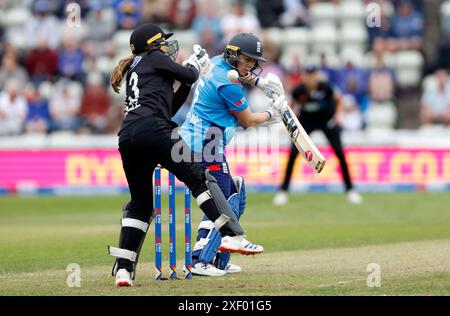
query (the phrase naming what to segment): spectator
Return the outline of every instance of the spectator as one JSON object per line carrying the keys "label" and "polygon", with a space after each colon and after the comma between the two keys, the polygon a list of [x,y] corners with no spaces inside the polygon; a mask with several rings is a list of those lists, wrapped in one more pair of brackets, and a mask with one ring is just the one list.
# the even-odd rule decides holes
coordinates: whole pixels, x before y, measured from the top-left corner
{"label": "spectator", "polygon": [[88,77],[87,82],[87,86],[85,89],[81,104],[80,114],[82,121],[81,129],[79,131],[82,133],[93,133],[97,134],[106,132],[108,125],[108,114],[110,107],[110,100],[107,92],[103,85],[102,78],[99,73],[91,73]]}
{"label": "spectator", "polygon": [[353,96],[349,95],[344,97],[342,104],[343,108],[341,114],[340,123],[341,121],[341,127],[346,131],[358,131],[362,129],[364,121],[363,122],[363,117],[358,105],[355,100]]}
{"label": "spectator", "polygon": [[89,31],[87,35],[88,39],[97,42],[102,42],[110,40],[112,36],[116,29],[117,25],[116,16],[114,10],[108,7],[104,7],[100,1],[93,1],[90,6],[91,10],[87,15],[85,22]]}
{"label": "spectator", "polygon": [[408,50],[412,49],[417,50],[421,49],[422,42],[422,34],[424,30],[424,23],[422,14],[414,10],[414,8],[410,0],[400,0],[394,17],[392,21],[392,37],[389,42],[389,51]]}
{"label": "spectator", "polygon": [[19,86],[19,83],[15,80],[9,80],[6,84],[6,89],[0,93],[0,136],[8,136],[19,135],[22,131],[25,120],[27,113],[27,105],[26,100],[21,93]]}
{"label": "spectator", "polygon": [[369,100],[368,107],[365,112],[366,122],[368,128],[377,127],[390,128],[390,129],[394,127],[397,120],[397,109],[394,103],[395,89],[395,81],[394,72],[385,66],[382,55],[377,55],[374,67],[369,73],[368,86]]}
{"label": "spectator", "polygon": [[388,50],[389,39],[392,37],[391,30],[391,21],[389,13],[393,10],[391,5],[391,11],[387,8],[384,1],[381,6],[380,15],[380,26],[375,26],[367,24],[367,28],[369,39],[368,43],[370,48],[379,53],[382,53]]}
{"label": "spectator", "polygon": [[308,12],[304,4],[299,0],[284,0],[284,11],[280,18],[280,25],[284,27],[303,27],[309,25],[309,19]]}
{"label": "spectator", "polygon": [[363,112],[365,108],[364,103],[367,92],[366,81],[366,72],[355,64],[357,60],[357,56],[350,52],[351,51],[347,51],[342,53],[342,58],[344,67],[336,71],[336,84],[339,89],[344,96],[348,94],[353,96]]}
{"label": "spectator", "polygon": [[155,23],[159,24],[160,23],[166,23],[169,19],[168,14],[169,16],[169,8],[171,4],[168,0],[143,0],[142,12],[142,16],[143,22]]}
{"label": "spectator", "polygon": [[80,119],[77,115],[80,109],[80,100],[81,86],[79,93],[77,90],[74,82],[71,87],[70,81],[63,79],[56,84],[56,90],[50,100],[50,111],[52,119],[51,124],[51,131],[70,131],[74,132],[79,129]]}
{"label": "spectator", "polygon": [[47,44],[50,49],[55,49],[59,46],[60,42],[60,24],[56,17],[50,14],[50,4],[48,0],[37,0],[34,5],[34,15],[26,22],[25,26],[26,42],[30,50],[38,46],[38,43],[44,40],[47,41]]}
{"label": "spectator", "polygon": [[4,48],[5,34],[5,30],[3,26],[1,24],[0,27],[0,58],[3,58],[4,52]]}
{"label": "spectator", "polygon": [[116,0],[115,8],[117,19],[119,29],[131,30],[135,28],[140,24],[141,20],[141,0]]}
{"label": "spectator", "polygon": [[[423,4],[423,0],[409,0],[409,1],[413,7],[413,8],[419,12],[424,12]],[[394,4],[395,8],[399,7],[402,3],[403,0],[392,0],[393,4]]]}
{"label": "spectator", "polygon": [[284,4],[285,0],[260,0],[256,1],[255,8],[256,8],[257,16],[262,28],[276,27],[280,27],[279,19],[285,10]]}
{"label": "spectator", "polygon": [[13,7],[17,0],[4,0],[0,1],[0,11],[5,11]]}
{"label": "spectator", "polygon": [[301,58],[299,53],[294,53],[290,56],[289,56],[291,60],[289,62],[287,66],[286,64],[287,71],[285,77],[284,87],[285,91],[285,95],[290,95],[293,88],[301,84],[302,82],[302,69]]}
{"label": "spectator", "polygon": [[320,62],[319,69],[321,73],[323,80],[324,81],[330,83],[330,85],[334,86],[335,84],[335,70],[331,67],[328,64],[327,56],[326,53],[321,53],[320,56]]}
{"label": "spectator", "polygon": [[437,59],[435,63],[437,68],[443,68],[448,70],[446,71],[450,71],[450,57],[449,59],[450,53],[450,19],[448,19],[445,24],[445,28],[443,31],[443,36],[440,38],[437,49]]}
{"label": "spectator", "polygon": [[98,71],[102,73],[102,74],[105,79],[105,84],[109,86],[109,81],[112,70],[115,66],[117,63],[117,50],[113,43],[111,42],[106,42],[103,46],[104,52],[102,58],[99,58],[97,63],[98,69]]}
{"label": "spectator", "polygon": [[31,85],[26,91],[26,95],[28,108],[27,115],[25,122],[25,130],[27,133],[40,134],[45,134],[49,130],[50,120],[50,115],[49,111],[48,100],[42,97],[42,96],[37,88]]}
{"label": "spectator", "polygon": [[28,82],[28,76],[24,68],[17,64],[17,60],[16,55],[12,53],[4,54],[2,61],[2,65],[0,69],[0,92],[4,89],[6,82],[11,79],[15,79],[20,85],[20,90],[23,90],[25,87],[25,83]]}
{"label": "spectator", "polygon": [[172,26],[176,29],[180,29],[184,30],[189,29],[191,25],[194,18],[196,14],[196,6],[194,0],[172,0],[171,5],[169,11],[169,21]]}
{"label": "spectator", "polygon": [[[60,19],[65,19],[65,18],[67,14],[67,6],[72,3],[75,3],[79,5],[80,9],[80,16],[83,20],[84,19],[90,8],[90,2],[95,2],[98,0],[51,0],[52,4],[51,7],[51,11]],[[105,5],[106,5],[108,0],[99,0]]]}
{"label": "spectator", "polygon": [[201,34],[200,41],[201,46],[207,51],[210,56],[214,56],[222,53],[224,49],[224,48],[221,41],[220,40],[216,40],[213,29],[208,28],[204,28]]}
{"label": "spectator", "polygon": [[222,18],[221,27],[222,31],[224,35],[224,41],[227,42],[237,33],[244,32],[258,34],[260,26],[257,18],[252,14],[246,12],[245,1],[243,0],[234,0],[232,5],[231,12]]}
{"label": "spectator", "polygon": [[262,39],[263,45],[263,49],[264,55],[267,60],[267,62],[260,65],[263,69],[261,75],[264,76],[268,73],[272,73],[276,75],[280,78],[283,83],[285,74],[282,68],[279,63],[279,61],[281,54],[280,48],[276,44],[272,42],[266,34]]}
{"label": "spectator", "polygon": [[205,30],[209,33],[207,37],[213,37],[214,41],[220,42],[223,36],[221,28],[221,18],[218,14],[218,9],[217,0],[210,0],[208,1],[204,0],[199,7],[199,14],[195,18],[192,23],[192,28],[197,34],[201,38],[203,38]]}
{"label": "spectator", "polygon": [[382,56],[377,56],[374,68],[370,70],[368,83],[368,87],[370,99],[370,104],[377,104],[392,101],[394,97],[395,81],[394,75],[393,71],[385,66],[384,61]]}
{"label": "spectator", "polygon": [[42,40],[37,43],[37,47],[31,50],[26,57],[26,65],[29,76],[30,75],[32,82],[36,85],[45,80],[52,81],[54,76],[58,73],[58,56],[56,51],[49,48],[47,44],[46,40]]}
{"label": "spectator", "polygon": [[84,75],[82,70],[83,60],[84,58],[82,50],[79,47],[77,42],[71,38],[64,38],[63,46],[59,53],[59,64],[58,66],[59,70],[59,74],[63,77],[82,82],[84,82]]}
{"label": "spectator", "polygon": [[450,83],[447,71],[443,69],[437,69],[434,75],[437,82],[436,86],[429,85],[423,93],[421,104],[421,120],[422,124],[450,124]]}

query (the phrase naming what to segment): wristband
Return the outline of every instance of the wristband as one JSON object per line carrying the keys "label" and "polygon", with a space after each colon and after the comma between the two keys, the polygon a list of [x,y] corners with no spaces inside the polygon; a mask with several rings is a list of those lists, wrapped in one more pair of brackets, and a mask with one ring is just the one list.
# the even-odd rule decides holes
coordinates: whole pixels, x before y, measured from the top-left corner
{"label": "wristband", "polygon": [[273,118],[272,117],[272,115],[270,111],[266,111],[264,112],[269,114],[269,119]]}

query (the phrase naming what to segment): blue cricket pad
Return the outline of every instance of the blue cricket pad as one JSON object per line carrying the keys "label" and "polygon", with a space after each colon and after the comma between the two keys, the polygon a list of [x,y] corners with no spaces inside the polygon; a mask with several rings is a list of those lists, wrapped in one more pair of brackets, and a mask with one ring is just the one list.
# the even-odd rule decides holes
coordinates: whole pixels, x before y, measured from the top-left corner
{"label": "blue cricket pad", "polygon": [[[239,192],[232,195],[228,200],[233,211],[237,210],[237,217],[240,218],[243,213],[244,213],[246,205],[246,199],[245,184],[242,178],[241,177],[242,180],[240,188],[237,188]],[[220,254],[217,266],[219,269],[224,270],[227,266],[230,260],[231,254],[229,253],[220,253]]]}

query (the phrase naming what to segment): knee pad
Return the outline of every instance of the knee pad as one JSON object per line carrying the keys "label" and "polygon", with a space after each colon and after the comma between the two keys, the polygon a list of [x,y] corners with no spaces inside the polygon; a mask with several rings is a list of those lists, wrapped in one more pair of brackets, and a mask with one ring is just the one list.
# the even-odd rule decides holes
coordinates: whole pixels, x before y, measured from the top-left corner
{"label": "knee pad", "polygon": [[[124,259],[128,260],[132,262],[132,267],[131,276],[134,281],[138,261],[140,252],[143,244],[149,227],[152,221],[153,215],[150,218],[148,222],[141,221],[141,220],[129,217],[128,206],[129,208],[129,202],[124,205],[123,211],[123,216],[121,220],[121,230],[119,238],[119,248],[117,247],[108,246],[108,253],[116,258],[112,271],[112,275],[115,276],[117,272],[118,268],[118,259]],[[123,248],[124,243],[128,242],[130,238],[140,238],[134,241],[139,245],[136,249],[132,250]],[[127,233],[127,229],[131,229],[129,228],[136,230],[134,234]],[[135,237],[136,235],[135,233],[138,233],[139,237]]]}
{"label": "knee pad", "polygon": [[214,224],[212,221],[208,220],[204,220],[199,224],[198,231],[197,240],[193,248],[193,252],[201,250],[207,245],[210,239],[211,232],[214,230]]}

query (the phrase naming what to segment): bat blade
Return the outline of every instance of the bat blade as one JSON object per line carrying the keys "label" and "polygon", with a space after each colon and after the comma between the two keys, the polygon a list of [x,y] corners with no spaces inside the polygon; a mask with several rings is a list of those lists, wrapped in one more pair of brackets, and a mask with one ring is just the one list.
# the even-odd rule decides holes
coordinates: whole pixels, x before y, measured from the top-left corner
{"label": "bat blade", "polygon": [[291,139],[303,157],[310,166],[318,173],[322,171],[326,163],[326,161],[324,157],[312,141],[298,120],[295,114],[290,107],[286,103],[281,112],[282,120],[288,132]]}

